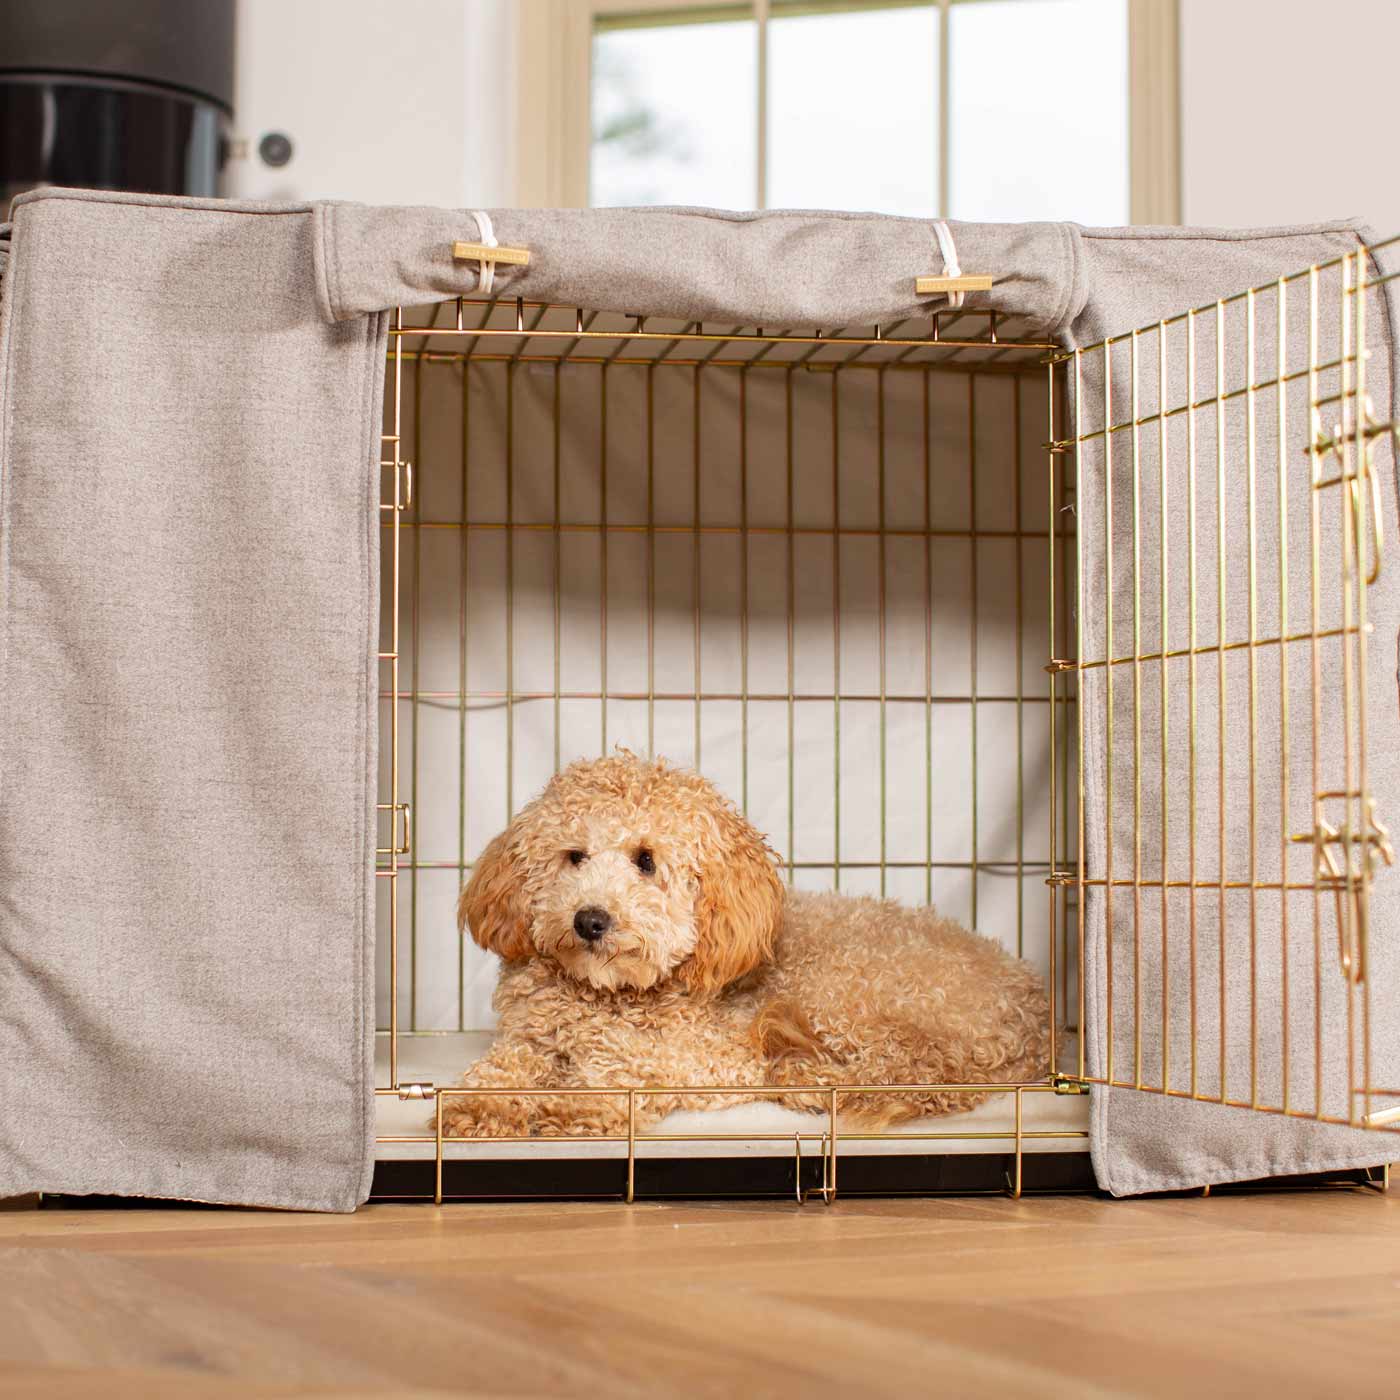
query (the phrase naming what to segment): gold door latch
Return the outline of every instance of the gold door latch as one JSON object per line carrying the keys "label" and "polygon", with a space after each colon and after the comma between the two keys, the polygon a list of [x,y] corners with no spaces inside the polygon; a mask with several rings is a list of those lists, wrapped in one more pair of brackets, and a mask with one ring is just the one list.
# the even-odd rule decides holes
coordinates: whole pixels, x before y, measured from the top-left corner
{"label": "gold door latch", "polygon": [[[1338,827],[1321,816],[1314,831],[1291,836],[1293,842],[1314,846],[1316,878],[1319,888],[1332,890],[1336,906],[1339,960],[1344,976],[1353,983],[1365,981],[1368,926],[1369,888],[1379,865],[1394,865],[1395,854],[1388,829],[1376,816],[1374,799],[1342,791],[1318,793],[1319,801],[1331,799],[1345,800],[1349,814],[1353,802],[1360,803],[1362,818],[1360,831],[1350,830],[1349,815],[1345,824]],[[1349,902],[1352,916],[1346,917]]]}
{"label": "gold door latch", "polygon": [[[1397,437],[1397,422],[1378,420],[1370,394],[1362,395],[1358,404],[1355,390],[1348,395],[1332,395],[1311,405],[1312,438],[1305,450],[1317,465],[1329,458],[1335,465],[1334,475],[1322,476],[1320,465],[1314,468],[1313,488],[1320,491],[1340,484],[1350,493],[1350,510],[1356,519],[1369,521],[1371,558],[1367,565],[1358,560],[1355,566],[1368,587],[1375,584],[1381,572],[1384,544],[1383,511],[1379,472],[1375,464],[1375,448],[1379,439]],[[1343,403],[1342,419],[1325,426],[1321,411],[1322,404]],[[1355,459],[1349,471],[1347,465],[1348,447],[1355,447]],[[1369,502],[1363,494],[1363,481],[1369,488]]]}

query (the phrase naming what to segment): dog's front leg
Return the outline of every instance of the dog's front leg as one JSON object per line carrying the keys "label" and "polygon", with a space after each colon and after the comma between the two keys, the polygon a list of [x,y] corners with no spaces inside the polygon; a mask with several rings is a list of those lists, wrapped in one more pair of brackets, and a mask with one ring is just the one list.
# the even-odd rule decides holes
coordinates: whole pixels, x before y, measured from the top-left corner
{"label": "dog's front leg", "polygon": [[[537,1129],[541,1097],[532,1094],[453,1092],[443,1098],[442,1114],[444,1137],[498,1138],[527,1136]],[[471,1066],[462,1077],[463,1090],[500,1090],[545,1088],[558,1078],[558,1056],[551,1047],[532,1040],[499,1039],[487,1054]]]}
{"label": "dog's front leg", "polygon": [[558,1092],[540,1098],[536,1105],[535,1130],[542,1136],[627,1137],[631,1116],[637,1131],[643,1131],[660,1120],[672,1104],[662,1105],[656,1095],[636,1094],[630,1111],[626,1089],[609,1092],[568,1093],[569,1083],[565,1081]]}

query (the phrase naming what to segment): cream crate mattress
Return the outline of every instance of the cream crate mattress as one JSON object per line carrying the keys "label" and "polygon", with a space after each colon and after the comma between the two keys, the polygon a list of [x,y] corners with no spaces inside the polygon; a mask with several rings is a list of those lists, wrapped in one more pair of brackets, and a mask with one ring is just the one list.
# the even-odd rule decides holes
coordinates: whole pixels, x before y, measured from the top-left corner
{"label": "cream crate mattress", "polygon": [[[911,1137],[909,1141],[850,1142],[839,1150],[863,1155],[1000,1153],[1011,1150],[1012,1140],[974,1136],[987,1133],[1014,1133],[1014,1096],[1004,1093],[963,1114],[917,1120],[892,1131]],[[820,1132],[825,1119],[772,1104],[747,1103],[720,1110],[672,1112],[654,1132],[784,1133]],[[488,1049],[493,1035],[488,1031],[399,1037],[400,1081],[419,1080],[447,1086],[456,1083],[464,1069]],[[565,1158],[625,1158],[626,1144],[573,1139],[532,1143],[448,1142],[443,1150],[448,1158],[501,1159],[521,1156]],[[1022,1134],[1039,1131],[1087,1134],[1089,1096],[1037,1092],[1023,1094]],[[638,1140],[637,1157],[787,1156],[794,1152],[791,1141],[734,1140],[718,1142],[658,1143]],[[388,1095],[376,1097],[378,1135],[429,1134],[431,1113],[422,1101],[401,1101]],[[1088,1151],[1087,1136],[1023,1139],[1024,1152]],[[431,1158],[435,1153],[432,1141],[417,1143],[378,1143],[379,1160]],[[388,1037],[377,1038],[376,1084],[388,1084]],[[959,1135],[937,1140],[921,1140],[912,1134],[954,1131]],[[819,1143],[803,1142],[804,1155],[819,1153]]]}

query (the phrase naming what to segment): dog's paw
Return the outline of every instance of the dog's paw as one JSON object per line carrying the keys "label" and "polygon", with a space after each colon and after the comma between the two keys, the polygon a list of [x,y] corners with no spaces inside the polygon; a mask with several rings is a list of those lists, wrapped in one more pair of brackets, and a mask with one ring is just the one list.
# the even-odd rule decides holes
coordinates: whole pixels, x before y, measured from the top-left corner
{"label": "dog's paw", "polygon": [[530,1136],[532,1129],[527,1103],[495,1095],[450,1096],[443,1100],[442,1122],[444,1138],[495,1139]]}

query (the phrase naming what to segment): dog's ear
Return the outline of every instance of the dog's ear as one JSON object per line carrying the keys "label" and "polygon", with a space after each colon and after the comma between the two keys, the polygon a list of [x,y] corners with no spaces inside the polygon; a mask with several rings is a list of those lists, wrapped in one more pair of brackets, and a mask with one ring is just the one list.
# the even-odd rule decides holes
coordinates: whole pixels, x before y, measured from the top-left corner
{"label": "dog's ear", "polygon": [[529,934],[529,910],[523,891],[525,872],[518,820],[490,842],[478,858],[471,877],[460,896],[457,913],[459,929],[464,936],[468,931],[479,946],[497,954],[505,961],[518,961],[529,957],[534,950]]}
{"label": "dog's ear", "polygon": [[772,853],[754,827],[728,804],[713,813],[701,854],[697,911],[697,940],[693,953],[677,968],[677,976],[696,994],[711,995],[771,959],[782,916],[783,891]]}

